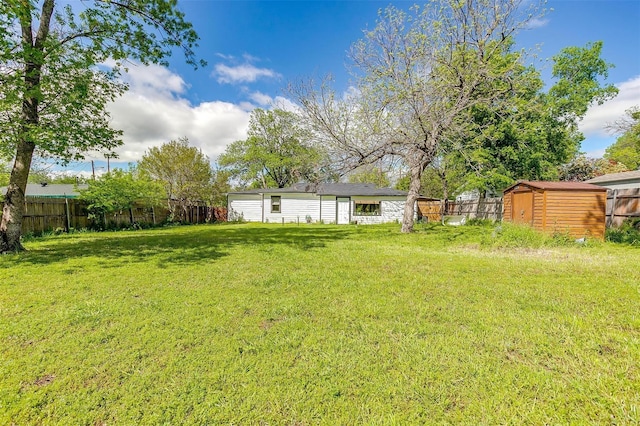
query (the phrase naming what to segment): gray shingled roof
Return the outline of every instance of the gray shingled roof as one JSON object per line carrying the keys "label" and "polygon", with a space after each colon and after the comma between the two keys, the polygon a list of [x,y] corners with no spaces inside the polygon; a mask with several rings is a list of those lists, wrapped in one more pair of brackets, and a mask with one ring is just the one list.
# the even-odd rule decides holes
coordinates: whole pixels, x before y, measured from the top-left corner
{"label": "gray shingled roof", "polygon": [[271,194],[286,193],[314,193],[318,195],[347,196],[407,196],[406,192],[390,188],[378,188],[373,184],[351,183],[322,183],[318,184],[304,183],[296,183],[290,187],[284,188],[255,189],[244,191],[230,192],[230,194],[258,194],[267,193]]}
{"label": "gray shingled roof", "polygon": [[[86,189],[89,185],[83,184],[77,186],[73,184],[47,184],[43,186],[42,184],[27,184],[25,195],[33,197],[46,197],[53,198],[57,197],[61,198],[65,197],[70,198],[74,198],[80,195],[76,188]],[[1,187],[0,191],[2,195],[6,194],[7,187]]]}
{"label": "gray shingled roof", "polygon": [[624,172],[618,173],[608,174],[596,177],[585,181],[585,182],[595,184],[609,182],[625,181],[628,180],[640,179],[640,169],[635,171]]}

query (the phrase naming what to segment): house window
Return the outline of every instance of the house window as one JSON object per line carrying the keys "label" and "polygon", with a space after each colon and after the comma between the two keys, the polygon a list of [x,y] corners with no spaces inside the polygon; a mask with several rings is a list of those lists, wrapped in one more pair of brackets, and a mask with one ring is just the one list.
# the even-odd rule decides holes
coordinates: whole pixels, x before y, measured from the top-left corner
{"label": "house window", "polygon": [[271,213],[280,213],[281,211],[281,196],[271,196]]}
{"label": "house window", "polygon": [[381,205],[379,201],[355,201],[354,216],[381,216]]}

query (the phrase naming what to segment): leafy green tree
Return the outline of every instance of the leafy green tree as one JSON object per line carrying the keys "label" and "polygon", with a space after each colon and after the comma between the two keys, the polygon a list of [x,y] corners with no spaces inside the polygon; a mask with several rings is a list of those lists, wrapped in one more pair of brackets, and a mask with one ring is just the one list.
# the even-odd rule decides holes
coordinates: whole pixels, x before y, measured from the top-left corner
{"label": "leafy green tree", "polygon": [[158,206],[165,200],[164,188],[160,184],[132,171],[127,172],[118,169],[106,174],[97,179],[89,181],[87,189],[80,190],[80,198],[88,203],[88,209],[91,217],[101,219],[105,227],[107,215],[119,211],[125,211],[130,209],[137,203],[147,207]]}
{"label": "leafy green tree", "polygon": [[[596,42],[582,48],[572,47],[566,48],[554,57],[553,77],[557,80],[548,92],[542,91],[543,83],[538,71],[530,67],[521,67],[512,83],[513,96],[506,108],[502,105],[478,104],[472,108],[471,122],[474,126],[463,139],[459,149],[453,151],[468,168],[467,187],[484,191],[488,190],[499,191],[519,179],[536,180],[554,180],[559,178],[558,172],[560,166],[567,163],[577,155],[583,136],[578,130],[578,123],[590,105],[603,102],[616,95],[617,89],[611,85],[601,85],[599,79],[606,76],[610,65],[600,58],[602,43]],[[563,169],[564,177],[572,175],[576,178],[582,174],[577,169],[588,164],[579,158],[571,167]]]}
{"label": "leafy green tree", "polygon": [[[121,94],[127,88],[116,79],[123,63],[134,60],[144,63],[164,63],[175,47],[185,51],[187,62],[197,65],[192,50],[198,37],[178,8],[175,0],[147,0],[66,2],[59,6],[57,0],[3,0],[0,5],[0,155],[14,160],[0,222],[0,252],[21,250],[20,238],[24,204],[24,194],[34,153],[64,162],[82,158],[83,153],[91,149],[109,150],[121,143],[119,131],[110,128],[106,104]],[[114,67],[108,68],[105,63],[113,63]]]}
{"label": "leafy green tree", "polygon": [[375,29],[365,32],[364,38],[353,46],[350,55],[358,89],[346,98],[335,94],[326,80],[318,89],[312,82],[291,86],[291,91],[319,142],[337,152],[347,167],[355,167],[385,158],[401,158],[409,171],[410,181],[402,226],[402,232],[412,232],[415,202],[419,195],[423,172],[442,152],[444,145],[467,131],[469,124],[469,109],[479,103],[502,103],[510,97],[510,87],[520,64],[520,55],[505,56],[514,33],[537,15],[522,0],[481,0],[475,1],[433,0],[420,7],[415,5],[409,13],[390,7],[381,12]]}
{"label": "leafy green tree", "polygon": [[213,171],[211,194],[210,202],[212,206],[219,207],[227,207],[227,193],[231,191],[231,186],[230,182],[231,176],[231,172],[227,170],[219,169]]}
{"label": "leafy green tree", "polygon": [[381,167],[373,165],[366,165],[357,169],[348,176],[348,181],[351,183],[368,183],[375,184],[379,188],[389,188],[390,182],[388,175]]}
{"label": "leafy green tree", "polygon": [[436,158],[424,172],[421,181],[421,194],[431,198],[450,199],[458,195],[466,189],[466,171],[461,163],[457,162],[455,157],[451,155]]}
{"label": "leafy green tree", "polygon": [[[0,162],[0,186],[7,186],[9,182],[10,172],[10,168],[8,164],[1,161]],[[0,194],[1,197],[5,194]]]}
{"label": "leafy green tree", "polygon": [[621,135],[616,142],[607,148],[604,157],[610,160],[624,164],[630,170],[636,170],[640,168],[640,107],[636,106],[626,111],[625,117],[608,127],[613,131]]}
{"label": "leafy green tree", "polygon": [[319,166],[322,158],[319,150],[310,145],[310,136],[298,123],[298,117],[294,113],[277,109],[270,111],[259,109],[252,110],[247,139],[233,142],[217,160],[220,165],[229,169],[233,177],[239,180],[243,185],[266,188],[275,186],[281,188],[291,185],[300,180],[307,180],[314,181],[318,179]]}
{"label": "leafy green tree", "polygon": [[150,148],[143,156],[138,165],[138,171],[163,184],[165,190],[168,206],[172,217],[176,220],[185,220],[188,206],[196,205],[201,202],[210,200],[212,193],[211,183],[213,174],[208,157],[197,148],[189,145],[187,137],[165,143],[159,147]]}

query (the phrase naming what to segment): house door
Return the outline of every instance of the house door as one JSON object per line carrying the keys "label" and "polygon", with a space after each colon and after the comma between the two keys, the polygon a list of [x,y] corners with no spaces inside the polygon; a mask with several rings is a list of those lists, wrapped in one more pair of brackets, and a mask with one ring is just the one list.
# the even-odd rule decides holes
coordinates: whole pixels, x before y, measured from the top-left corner
{"label": "house door", "polygon": [[514,192],[512,199],[512,219],[514,223],[522,223],[533,224],[533,192]]}
{"label": "house door", "polygon": [[338,197],[336,200],[336,224],[350,224],[350,198],[342,198]]}

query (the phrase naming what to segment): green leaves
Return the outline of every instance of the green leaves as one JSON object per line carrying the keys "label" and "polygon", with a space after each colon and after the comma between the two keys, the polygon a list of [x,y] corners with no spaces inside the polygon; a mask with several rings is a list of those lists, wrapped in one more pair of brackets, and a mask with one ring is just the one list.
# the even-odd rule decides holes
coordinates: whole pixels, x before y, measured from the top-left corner
{"label": "green leaves", "polygon": [[159,147],[150,148],[144,155],[138,166],[139,171],[162,184],[167,198],[178,202],[180,206],[192,205],[204,201],[208,201],[212,198],[211,182],[213,176],[209,160],[198,148],[190,146],[187,138],[182,138],[165,143]]}
{"label": "green leaves", "polygon": [[310,144],[310,136],[298,122],[298,118],[294,113],[277,109],[270,111],[255,109],[252,113],[247,139],[234,142],[229,145],[218,161],[221,166],[229,168],[233,176],[240,180],[245,184],[254,185],[265,188],[275,186],[282,188],[290,185],[299,180],[316,180],[316,165],[320,163],[322,157],[320,152]]}
{"label": "green leaves", "polygon": [[612,85],[601,86],[599,79],[608,77],[608,70],[613,65],[606,62],[600,57],[602,50],[603,42],[588,43],[585,47],[567,47],[554,57],[553,76],[557,81],[549,91],[550,101],[556,116],[574,120],[582,118],[586,113],[589,106],[594,102],[601,104],[605,101],[614,97],[619,90]]}
{"label": "green leaves", "polygon": [[147,178],[143,175],[136,176],[132,171],[126,172],[118,169],[110,173],[104,175],[98,179],[90,181],[88,189],[80,190],[81,195],[80,198],[88,202],[88,208],[94,217],[100,217],[105,214],[128,209],[133,207],[134,203],[140,203],[148,207],[160,205],[162,201],[166,199],[163,189],[161,185]]}

